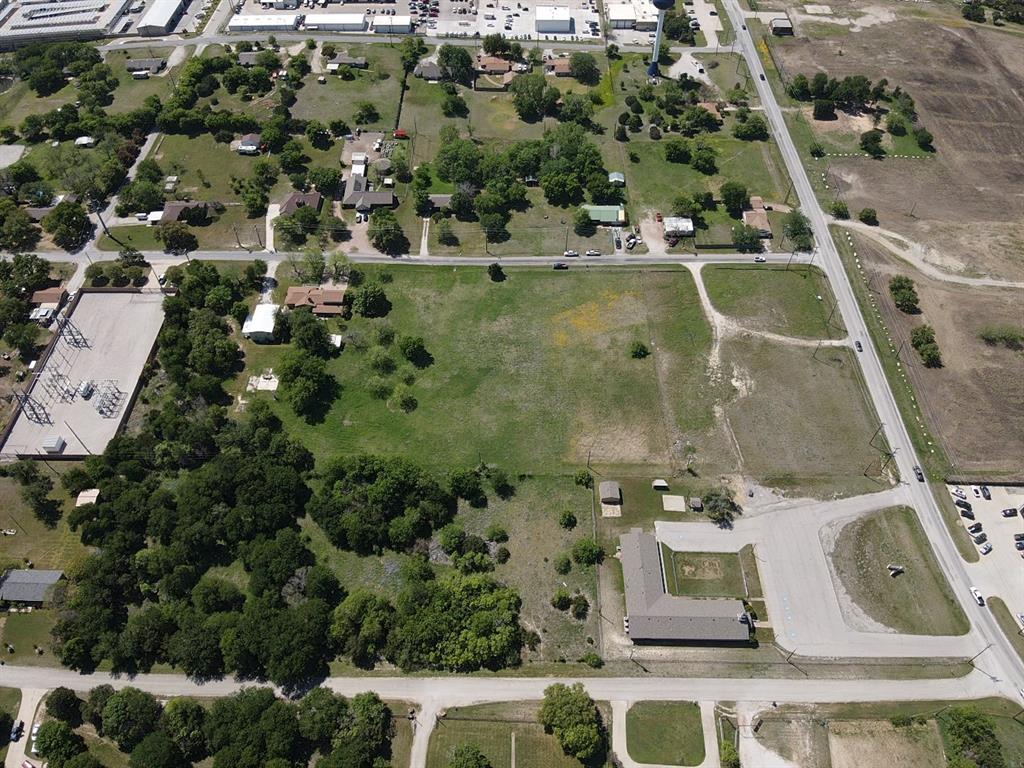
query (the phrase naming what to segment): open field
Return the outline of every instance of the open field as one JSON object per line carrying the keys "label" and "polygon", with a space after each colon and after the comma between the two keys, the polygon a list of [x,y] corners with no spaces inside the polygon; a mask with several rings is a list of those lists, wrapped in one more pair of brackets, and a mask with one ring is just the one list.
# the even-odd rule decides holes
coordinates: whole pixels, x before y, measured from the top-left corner
{"label": "open field", "polygon": [[883,443],[874,436],[878,423],[866,399],[851,350],[840,348],[795,347],[752,337],[730,339],[723,344],[722,362],[732,379],[736,397],[724,407],[742,457],[745,471],[765,484],[793,494],[864,493],[886,487],[889,482],[880,476]]}
{"label": "open field", "polygon": [[77,98],[77,90],[74,84],[69,84],[55,93],[45,97],[39,97],[29,87],[27,83],[19,79],[12,83],[4,81],[5,90],[0,91],[0,113],[3,117],[4,124],[8,124],[17,128],[26,117],[30,115],[46,113],[66,104],[74,102]]}
{"label": "open field", "polygon": [[[942,269],[967,274],[1019,279],[1024,272],[1024,246],[1015,223],[1024,216],[1024,200],[1016,192],[1024,179],[1024,156],[1019,151],[1018,116],[1024,106],[1024,69],[1019,35],[991,27],[967,24],[954,7],[895,3],[872,4],[860,0],[842,9],[844,14],[864,13],[886,16],[886,22],[830,34],[772,40],[773,49],[787,76],[824,70],[833,78],[860,73],[873,80],[886,77],[891,88],[898,84],[914,98],[921,122],[934,134],[936,153],[928,160],[896,160],[877,162],[862,158],[829,158],[829,167],[852,211],[867,206],[876,207],[882,225],[936,250],[926,257]],[[924,49],[941,61],[956,61],[956,67],[936,68],[918,53]]]}
{"label": "open field", "polygon": [[[50,648],[52,642],[50,633],[57,620],[56,612],[49,609],[38,609],[30,613],[7,613],[3,618],[3,623],[0,641],[14,645],[15,649],[13,653],[4,653],[4,661],[14,664],[38,666],[53,666],[58,663]],[[33,646],[38,646],[44,648],[44,653],[38,654]]]}
{"label": "open field", "polygon": [[[328,75],[324,84],[317,83],[318,74],[312,72],[304,78],[303,85],[296,93],[297,99],[292,109],[293,116],[302,119],[318,119],[325,123],[338,118],[345,119],[353,130],[356,126],[354,116],[360,102],[368,101],[376,107],[380,119],[361,125],[365,129],[390,131],[395,128],[398,114],[402,75],[397,45],[337,44],[338,52],[346,52],[353,57],[364,56],[367,60],[367,70],[352,70],[353,80],[346,80],[334,75]],[[314,55],[320,56],[319,49]]]}
{"label": "open field", "polygon": [[581,765],[577,759],[564,755],[553,735],[544,734],[544,728],[535,721],[540,703],[530,702],[513,703],[453,708],[438,723],[431,735],[426,768],[446,768],[452,751],[458,746],[469,743],[477,745],[489,760],[493,768],[513,768],[511,743],[515,742],[515,766],[529,766],[533,768],[577,768]]}
{"label": "open field", "polygon": [[702,269],[701,274],[711,300],[717,310],[740,321],[754,329],[803,338],[842,338],[845,334],[841,317],[831,312],[835,302],[825,276],[818,268],[798,265],[789,268],[773,266],[708,266]]}
{"label": "open field", "polygon": [[[872,619],[899,632],[929,635],[959,635],[969,630],[969,623],[952,593],[930,547],[914,511],[906,506],[882,511],[849,523],[839,531],[831,557],[831,565],[843,588],[857,606]],[[903,565],[906,571],[894,579],[885,567],[890,563]]]}
{"label": "open field", "polygon": [[[107,110],[110,114],[117,114],[140,108],[147,97],[151,95],[158,96],[163,102],[171,93],[174,86],[176,71],[181,67],[165,68],[161,73],[142,80],[135,80],[128,72],[126,66],[129,59],[148,58],[170,58],[174,48],[154,46],[146,49],[133,49],[131,53],[116,51],[108,53],[104,60],[110,67],[119,82],[113,96],[113,101]],[[194,47],[186,47],[184,62],[192,55]]]}
{"label": "open field", "polygon": [[[545,270],[509,270],[507,281],[492,283],[481,268],[397,270],[386,289],[393,308],[386,321],[355,318],[345,326],[350,345],[330,366],[343,392],[320,425],[298,420],[283,404],[273,406],[290,427],[319,457],[361,451],[401,452],[428,465],[446,467],[492,462],[512,471],[567,471],[591,460],[594,465],[667,467],[671,464],[669,430],[705,428],[712,416],[698,391],[684,398],[686,387],[702,376],[686,367],[705,353],[706,326],[688,274],[680,272],[608,271],[560,274]],[[423,369],[408,368],[418,406],[413,413],[396,412],[364,389],[371,372],[365,351],[377,327],[387,322],[400,334],[423,335],[434,362]],[[649,338],[671,334],[663,361],[657,353],[643,361],[629,358],[628,346],[634,338]],[[275,365],[285,348],[246,345],[248,374]],[[660,392],[657,367],[668,368],[668,392]]]}
{"label": "open field", "polygon": [[909,768],[932,768],[943,763],[943,745],[937,724],[932,720],[924,724],[897,728],[887,721],[864,720],[852,722],[834,722],[829,725],[829,749],[833,768],[857,768],[869,764],[881,754],[885,755],[888,763]]}
{"label": "open field", "polygon": [[735,553],[681,552],[670,550],[662,544],[662,551],[665,565],[668,590],[671,594],[698,597],[725,597],[746,598],[746,592],[739,555]]}
{"label": "open field", "polygon": [[[986,326],[1008,326],[1024,329],[1020,308],[1020,290],[983,288],[933,280],[859,233],[853,235],[853,243],[868,281],[853,279],[862,298],[873,299],[882,316],[871,318],[888,337],[879,347],[891,366],[895,364],[895,352],[902,348],[900,373],[906,375],[917,399],[920,414],[948,463],[947,472],[959,476],[975,476],[985,480],[1018,480],[1024,477],[1019,457],[1024,453],[1024,390],[1007,384],[1024,376],[1024,360],[1019,351],[986,344],[977,335]],[[912,328],[923,323],[932,324],[943,358],[943,368],[925,368],[908,342]],[[895,308],[888,290],[888,282],[893,275],[906,275],[913,280],[920,299],[921,316],[906,315]],[[907,389],[897,380],[894,390]],[[890,381],[895,372],[890,366]]]}
{"label": "open field", "polygon": [[703,762],[705,753],[699,706],[690,702],[637,702],[629,709],[626,720],[627,736],[627,747],[631,758],[637,762],[667,765],[696,766]]}
{"label": "open field", "polygon": [[[242,205],[232,204],[219,214],[215,214],[205,225],[188,227],[196,237],[200,250],[222,250],[237,249],[239,243],[255,251],[262,250],[266,237],[264,217],[249,219]],[[156,237],[157,227],[140,224],[132,225],[110,226],[110,235],[102,234],[97,244],[98,250],[119,251],[123,243],[141,251],[162,251],[165,247]]]}

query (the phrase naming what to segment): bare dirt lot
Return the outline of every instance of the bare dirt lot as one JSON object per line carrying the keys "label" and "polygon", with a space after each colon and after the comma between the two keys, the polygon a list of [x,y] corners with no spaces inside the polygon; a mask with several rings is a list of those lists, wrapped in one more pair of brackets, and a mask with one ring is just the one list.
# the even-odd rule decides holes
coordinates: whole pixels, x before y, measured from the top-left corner
{"label": "bare dirt lot", "polygon": [[[863,237],[854,234],[855,247],[868,276],[876,300],[896,347],[908,340],[912,327],[924,323],[933,325],[943,359],[943,368],[926,369],[906,342],[901,357],[925,417],[950,462],[953,474],[997,479],[1024,479],[1020,458],[1024,453],[1024,358],[1020,351],[985,344],[977,335],[982,328],[992,325],[1020,326],[1024,320],[1021,308],[1022,292],[1018,289],[981,288],[931,279]],[[887,288],[890,278],[898,273],[913,278],[920,299],[921,315],[907,315],[895,309]]]}
{"label": "bare dirt lot", "polygon": [[[1020,55],[1022,40],[1015,32],[967,25],[953,9],[930,3],[892,3],[898,20],[857,30],[836,27],[834,32],[773,41],[774,51],[788,76],[824,70],[835,78],[861,73],[874,81],[885,76],[891,88],[899,84],[915,99],[921,122],[934,134],[936,154],[929,160],[891,158],[881,162],[860,158],[831,158],[830,166],[852,211],[867,206],[877,208],[881,225],[942,252],[948,252],[964,264],[963,273],[1019,280],[1024,273],[1024,244],[1019,225],[1024,216],[1024,138],[1018,118],[1024,109],[1024,56]],[[833,8],[838,15],[867,6],[858,1]]]}
{"label": "bare dirt lot", "polygon": [[934,720],[921,725],[914,725],[897,728],[887,721],[875,720],[858,721],[834,721],[829,724],[829,746],[832,768],[861,768],[865,766],[879,765],[879,756],[884,755],[884,764],[900,768],[932,768],[945,764],[941,736]]}

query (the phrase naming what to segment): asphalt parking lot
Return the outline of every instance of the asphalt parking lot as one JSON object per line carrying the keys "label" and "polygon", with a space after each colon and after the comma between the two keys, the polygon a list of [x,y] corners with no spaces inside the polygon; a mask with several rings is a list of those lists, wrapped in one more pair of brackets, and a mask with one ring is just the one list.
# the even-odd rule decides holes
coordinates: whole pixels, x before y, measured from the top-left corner
{"label": "asphalt parking lot", "polygon": [[[975,496],[971,486],[958,486],[950,485],[946,487],[954,500],[958,498],[954,493],[954,489],[961,488],[971,506],[975,519],[959,518],[966,527],[979,522],[993,550],[982,555],[979,562],[965,565],[975,584],[986,597],[995,596],[1000,597],[1014,616],[1024,612],[1024,550],[1016,550],[1014,536],[1024,533],[1024,518],[1019,511],[1024,504],[1024,488],[1003,486],[989,486],[991,499],[987,500],[980,496]],[[1017,514],[1006,518],[1001,514],[1002,509],[1017,509]]]}
{"label": "asphalt parking lot", "polygon": [[[440,0],[437,17],[424,19],[421,29],[439,36],[452,36],[471,37],[478,32],[481,37],[489,34],[500,33],[509,39],[524,41],[531,40],[543,41],[566,40],[601,40],[601,20],[595,0],[570,0],[568,4],[572,17],[572,27],[569,33],[561,34],[544,33],[539,35],[536,30],[536,3],[529,0]],[[597,22],[596,33],[592,32],[591,21]]]}

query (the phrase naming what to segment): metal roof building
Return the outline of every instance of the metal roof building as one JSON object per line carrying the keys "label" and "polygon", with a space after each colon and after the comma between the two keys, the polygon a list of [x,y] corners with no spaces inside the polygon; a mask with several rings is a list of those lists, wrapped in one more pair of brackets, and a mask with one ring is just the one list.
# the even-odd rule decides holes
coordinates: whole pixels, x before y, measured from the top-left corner
{"label": "metal roof building", "polygon": [[231,32],[268,31],[279,31],[297,28],[299,17],[295,14],[270,15],[266,14],[240,14],[232,17],[227,24],[227,31]]}
{"label": "metal roof building", "polygon": [[304,15],[304,27],[308,30],[361,32],[366,30],[366,16],[362,13],[312,13]]}
{"label": "metal roof building", "polygon": [[181,16],[185,5],[184,0],[152,0],[152,2],[143,14],[135,28],[140,35],[154,36],[163,35],[172,31],[175,24]]}
{"label": "metal roof building", "polygon": [[0,600],[11,602],[41,604],[45,601],[49,589],[65,577],[62,570],[11,570],[6,572],[0,581]]}
{"label": "metal roof building", "polygon": [[743,602],[733,599],[701,599],[669,595],[665,587],[659,542],[653,535],[643,533],[641,529],[635,528],[628,533],[620,536],[621,562],[623,570],[628,633],[633,642],[664,643],[680,642],[715,643],[746,643],[749,639],[749,627],[739,619],[744,613]]}
{"label": "metal roof building", "polygon": [[535,25],[537,33],[570,33],[572,28],[572,20],[570,9],[566,6],[538,5],[536,9]]}

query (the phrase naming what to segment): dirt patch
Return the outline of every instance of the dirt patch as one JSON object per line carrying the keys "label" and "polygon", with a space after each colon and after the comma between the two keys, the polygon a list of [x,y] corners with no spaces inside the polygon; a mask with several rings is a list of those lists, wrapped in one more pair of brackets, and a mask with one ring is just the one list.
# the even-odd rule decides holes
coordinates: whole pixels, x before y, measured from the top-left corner
{"label": "dirt patch", "polygon": [[836,120],[813,120],[813,107],[808,106],[801,109],[807,123],[813,125],[815,130],[822,133],[829,133],[852,134],[858,135],[874,128],[872,117],[869,113],[850,114],[841,110],[836,111]]}
{"label": "dirt patch", "polygon": [[722,564],[718,558],[698,556],[690,556],[691,558],[689,562],[680,563],[679,569],[682,576],[686,578],[702,580],[712,580],[721,579],[723,575]]}
{"label": "dirt patch", "polygon": [[868,720],[864,721],[832,721],[829,726],[829,746],[832,768],[861,768],[865,766],[878,765],[880,756],[884,756],[884,763],[893,768],[934,768],[945,764],[942,741],[935,721],[929,721],[925,724],[897,728],[887,721]]}
{"label": "dirt patch", "polygon": [[[1022,326],[1021,290],[973,287],[931,279],[887,252],[877,244],[857,234],[852,239],[896,350],[903,346],[901,357],[926,421],[958,474],[1018,480],[1024,479],[1019,457],[1024,454],[1024,388],[1018,384],[1024,377],[1024,358],[1019,351],[985,345],[977,335],[987,325]],[[938,369],[925,369],[909,346],[910,330],[923,322],[934,326],[944,365]],[[887,287],[890,277],[899,274],[913,278],[920,299],[921,315],[905,315],[893,306]]]}
{"label": "dirt patch", "polygon": [[[1024,64],[1018,36],[991,29],[964,26],[955,9],[928,4],[927,10],[910,3],[890,6],[899,18],[859,32],[846,30],[830,38],[799,37],[774,43],[774,50],[788,76],[825,70],[834,78],[860,73],[875,81],[884,76],[892,86],[899,84],[914,97],[921,122],[934,134],[937,153],[930,159],[874,162],[863,158],[830,158],[831,171],[843,179],[841,190],[852,211],[868,206],[877,208],[882,225],[923,244],[964,257],[979,275],[1019,280],[1024,273],[1024,247],[1018,225],[1024,217],[1024,154],[1020,150],[1019,116],[1024,109]],[[927,22],[915,17],[923,12],[931,17]],[[861,6],[861,12],[880,6]]]}

